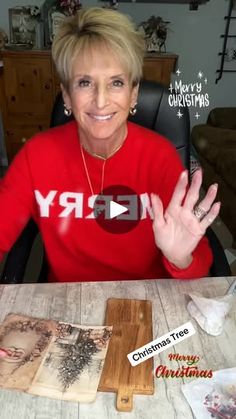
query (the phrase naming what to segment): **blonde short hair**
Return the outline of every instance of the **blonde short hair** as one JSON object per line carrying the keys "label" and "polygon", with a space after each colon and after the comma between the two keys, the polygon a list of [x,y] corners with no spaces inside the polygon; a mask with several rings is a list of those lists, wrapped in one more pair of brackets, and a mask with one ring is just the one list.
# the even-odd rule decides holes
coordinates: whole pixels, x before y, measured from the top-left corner
{"label": "blonde short hair", "polygon": [[88,50],[101,46],[106,46],[113,51],[120,59],[122,63],[128,71],[130,80],[133,85],[137,85],[142,75],[143,60],[145,49],[145,42],[142,34],[137,31],[128,16],[111,9],[93,7],[88,9],[82,9],[74,16],[64,19],[54,39],[52,47],[52,56],[59,76],[64,87],[68,89],[71,76],[71,71],[74,59]]}

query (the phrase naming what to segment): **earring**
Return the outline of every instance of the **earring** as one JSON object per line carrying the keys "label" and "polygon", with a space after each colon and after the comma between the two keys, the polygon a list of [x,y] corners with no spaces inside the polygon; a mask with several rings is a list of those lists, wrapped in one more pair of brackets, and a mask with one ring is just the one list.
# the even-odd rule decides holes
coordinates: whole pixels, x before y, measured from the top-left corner
{"label": "earring", "polygon": [[72,112],[72,110],[71,109],[67,109],[65,103],[64,106],[64,113],[67,117],[71,116]]}
{"label": "earring", "polygon": [[134,116],[137,112],[137,103],[134,103],[136,104],[132,107],[131,107],[129,112],[131,116]]}

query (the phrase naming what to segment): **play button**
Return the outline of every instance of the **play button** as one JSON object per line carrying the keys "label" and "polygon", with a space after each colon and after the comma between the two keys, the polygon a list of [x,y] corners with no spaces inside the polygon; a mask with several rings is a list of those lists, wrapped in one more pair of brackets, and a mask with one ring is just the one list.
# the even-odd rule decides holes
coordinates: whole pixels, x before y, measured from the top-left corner
{"label": "play button", "polygon": [[104,189],[103,193],[97,196],[93,209],[95,219],[101,228],[110,233],[117,234],[127,233],[136,227],[140,220],[142,212],[142,206],[139,195],[132,189],[123,185],[115,185]]}
{"label": "play button", "polygon": [[115,202],[116,201],[111,201],[110,204],[110,219],[112,219],[128,211],[128,208]]}

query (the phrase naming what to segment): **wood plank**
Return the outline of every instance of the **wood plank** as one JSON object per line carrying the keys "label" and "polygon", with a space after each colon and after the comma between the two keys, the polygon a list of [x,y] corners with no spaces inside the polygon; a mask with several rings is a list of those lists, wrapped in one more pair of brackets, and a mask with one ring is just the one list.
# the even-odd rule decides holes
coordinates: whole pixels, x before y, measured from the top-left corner
{"label": "wood plank", "polygon": [[154,394],[153,363],[152,358],[134,367],[130,363],[127,357],[127,354],[140,347],[152,341],[152,305],[150,301],[144,300],[114,299],[108,299],[105,320],[105,325],[113,325],[113,334],[109,346],[102,375],[99,386],[99,391],[112,391],[117,392],[117,402],[116,406],[118,411],[131,411],[133,407],[133,394]]}
{"label": "wood plank", "polygon": [[[82,324],[104,324],[105,320],[105,313],[107,301],[110,297],[116,298],[143,299],[152,300],[153,337],[161,336],[169,331],[164,314],[165,308],[161,302],[157,285],[160,280],[141,280],[139,281],[115,281],[103,283],[83,283],[81,293],[81,320]],[[128,415],[130,419],[144,418],[148,416],[150,418],[162,417],[170,419],[183,418],[192,418],[191,410],[184,397],[180,389],[183,380],[171,380],[167,378],[154,379],[155,388],[155,392],[153,396],[147,395],[134,396],[135,404],[133,409]],[[123,418],[125,414],[116,410],[116,397],[115,393],[98,392],[96,400],[96,403],[90,405],[86,404],[80,404],[79,411],[79,417],[82,419],[88,419]],[[166,363],[166,351],[154,357],[154,367]],[[164,279],[163,286],[168,286],[169,280]]]}

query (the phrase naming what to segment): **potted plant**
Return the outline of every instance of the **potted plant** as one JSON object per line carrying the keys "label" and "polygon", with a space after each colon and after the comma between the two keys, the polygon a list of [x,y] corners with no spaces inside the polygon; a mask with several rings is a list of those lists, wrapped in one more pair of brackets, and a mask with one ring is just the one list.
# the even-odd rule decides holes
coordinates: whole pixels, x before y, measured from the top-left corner
{"label": "potted plant", "polygon": [[167,37],[167,33],[169,29],[168,26],[170,22],[166,21],[165,21],[159,16],[151,16],[148,20],[141,23],[140,26],[141,30],[143,30],[145,36],[147,47],[147,51],[152,52],[162,52],[163,49],[166,53],[166,47],[165,42]]}

